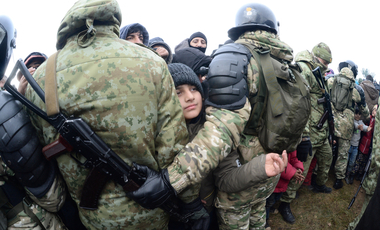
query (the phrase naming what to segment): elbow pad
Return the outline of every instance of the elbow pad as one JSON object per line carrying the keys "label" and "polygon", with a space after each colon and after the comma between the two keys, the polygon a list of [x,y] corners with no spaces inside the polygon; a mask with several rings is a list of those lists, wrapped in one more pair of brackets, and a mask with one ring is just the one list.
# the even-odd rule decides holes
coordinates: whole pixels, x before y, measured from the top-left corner
{"label": "elbow pad", "polygon": [[223,109],[234,110],[242,108],[245,104],[249,93],[247,82],[247,70],[251,55],[250,51],[243,45],[234,43],[230,43],[221,47],[214,53],[213,58],[210,64],[207,79],[209,86],[206,95],[208,95],[205,101],[205,105]]}
{"label": "elbow pad", "polygon": [[56,165],[52,162],[46,160],[42,153],[42,147],[36,134],[36,131],[31,122],[29,117],[20,102],[14,99],[12,95],[5,91],[0,91],[0,154],[4,162],[15,174],[15,176],[20,182],[24,186],[38,198],[40,198],[46,194],[53,182],[57,172]]}

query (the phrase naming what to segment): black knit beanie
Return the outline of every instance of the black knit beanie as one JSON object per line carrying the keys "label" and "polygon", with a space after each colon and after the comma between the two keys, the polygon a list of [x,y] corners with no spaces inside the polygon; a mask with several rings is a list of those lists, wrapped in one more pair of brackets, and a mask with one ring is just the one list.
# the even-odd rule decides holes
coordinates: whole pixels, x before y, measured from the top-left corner
{"label": "black knit beanie", "polygon": [[204,98],[204,95],[202,86],[200,81],[198,77],[192,69],[186,65],[181,63],[172,63],[167,66],[172,77],[176,87],[181,86],[179,85],[187,84],[195,86],[200,93],[201,93],[202,98]]}
{"label": "black knit beanie", "polygon": [[194,47],[192,48],[196,48],[200,50],[204,53],[205,53],[207,46],[207,40],[206,36],[203,33],[199,32],[195,32],[197,33],[193,33],[188,40],[188,43],[191,48],[192,46],[191,47],[190,43],[194,38],[199,37],[204,39],[206,43],[206,48],[198,47]]}

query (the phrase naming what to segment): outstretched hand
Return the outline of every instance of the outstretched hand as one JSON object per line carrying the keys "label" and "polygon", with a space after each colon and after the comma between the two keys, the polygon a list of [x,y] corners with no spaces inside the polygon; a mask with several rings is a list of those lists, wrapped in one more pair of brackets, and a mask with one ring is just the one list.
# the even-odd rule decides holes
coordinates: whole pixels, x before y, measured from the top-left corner
{"label": "outstretched hand", "polygon": [[277,175],[284,171],[286,167],[288,162],[288,158],[286,150],[284,150],[282,154],[282,157],[278,155],[280,154],[274,153],[270,153],[266,155],[265,170],[266,173],[268,177],[272,177]]}

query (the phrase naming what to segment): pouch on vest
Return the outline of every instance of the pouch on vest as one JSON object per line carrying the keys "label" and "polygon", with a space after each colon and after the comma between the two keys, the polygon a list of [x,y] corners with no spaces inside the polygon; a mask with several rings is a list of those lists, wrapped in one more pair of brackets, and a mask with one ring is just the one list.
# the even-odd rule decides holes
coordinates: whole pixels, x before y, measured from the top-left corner
{"label": "pouch on vest", "polygon": [[352,98],[353,88],[355,87],[355,83],[354,79],[352,79],[346,76],[341,74],[337,74],[334,78],[333,85],[331,89],[331,101],[333,104],[336,110],[341,111],[342,111],[350,106],[352,102]]}
{"label": "pouch on vest", "polygon": [[284,61],[280,61],[271,57],[269,49],[259,49],[249,44],[243,43],[251,52],[258,64],[259,72],[259,76],[257,84],[258,91],[256,95],[250,98],[250,102],[252,107],[251,114],[244,131],[246,134],[258,136],[260,143],[267,152],[275,152],[281,154],[283,150],[290,152],[296,150],[297,146],[301,141],[303,131],[308,121],[311,110],[310,94],[308,84],[301,74],[298,66]]}

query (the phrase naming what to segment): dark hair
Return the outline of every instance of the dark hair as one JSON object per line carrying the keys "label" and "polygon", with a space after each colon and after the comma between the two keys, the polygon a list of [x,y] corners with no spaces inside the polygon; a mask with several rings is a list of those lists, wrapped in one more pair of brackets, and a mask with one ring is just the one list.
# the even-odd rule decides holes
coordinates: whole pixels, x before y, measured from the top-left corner
{"label": "dark hair", "polygon": [[366,80],[368,80],[372,82],[373,82],[373,78],[370,74],[366,76]]}
{"label": "dark hair", "polygon": [[355,114],[357,114],[361,115],[361,113],[360,109],[356,106],[355,107]]}

